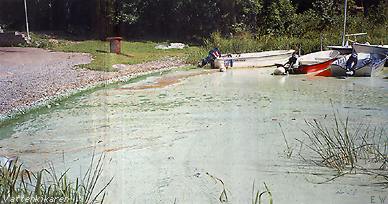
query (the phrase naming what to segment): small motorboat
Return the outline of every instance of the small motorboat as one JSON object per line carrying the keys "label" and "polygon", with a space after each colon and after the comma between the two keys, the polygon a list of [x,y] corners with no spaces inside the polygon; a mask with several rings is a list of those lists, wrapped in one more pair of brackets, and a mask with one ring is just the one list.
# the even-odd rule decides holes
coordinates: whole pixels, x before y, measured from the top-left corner
{"label": "small motorboat", "polygon": [[[388,45],[374,45],[364,44],[354,43],[353,46],[357,53],[372,53],[384,55],[388,55]],[[388,59],[385,64],[385,67],[388,67]]]}
{"label": "small motorboat", "polygon": [[365,44],[355,43],[352,45],[354,49],[357,53],[370,53],[384,55],[388,55],[388,46],[384,45],[371,45]]}
{"label": "small motorboat", "polygon": [[[289,58],[295,51],[293,50],[277,50],[275,51],[265,51],[263,52],[251,53],[233,54],[223,55],[219,58],[215,59],[215,65],[223,64],[227,68],[231,67],[236,68],[262,67],[274,66],[277,64],[283,64],[287,62]],[[222,67],[215,67],[219,69]]]}
{"label": "small motorboat", "polygon": [[323,71],[324,70],[330,67],[333,62],[337,60],[339,55],[340,55],[340,52],[335,50],[332,50],[328,51],[322,51],[308,54],[300,57],[297,61],[297,66],[296,68],[292,68],[288,71],[292,74],[305,74]]}
{"label": "small motorboat", "polygon": [[[361,77],[372,77],[380,75],[383,71],[384,67],[384,65],[387,59],[387,55],[375,54],[363,53],[359,53],[358,56],[358,61],[356,67],[354,68],[354,72],[352,76]],[[347,55],[342,57],[333,63],[330,68],[316,75],[319,76],[335,76],[333,77],[350,76],[347,74],[346,63],[351,55]]]}

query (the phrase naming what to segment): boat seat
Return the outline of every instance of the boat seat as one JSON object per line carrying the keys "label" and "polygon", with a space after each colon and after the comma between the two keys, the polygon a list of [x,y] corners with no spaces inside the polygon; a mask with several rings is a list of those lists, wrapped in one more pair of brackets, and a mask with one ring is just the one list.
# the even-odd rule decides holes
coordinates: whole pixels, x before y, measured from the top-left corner
{"label": "boat seat", "polygon": [[314,58],[318,61],[326,61],[331,59],[332,58],[324,57],[317,57],[319,58]]}

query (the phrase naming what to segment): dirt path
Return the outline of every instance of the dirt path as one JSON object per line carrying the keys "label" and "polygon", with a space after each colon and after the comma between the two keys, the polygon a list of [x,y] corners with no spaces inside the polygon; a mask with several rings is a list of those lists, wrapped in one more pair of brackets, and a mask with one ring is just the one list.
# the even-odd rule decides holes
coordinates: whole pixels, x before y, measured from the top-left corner
{"label": "dirt path", "polygon": [[58,96],[71,90],[75,90],[106,81],[141,73],[184,65],[183,61],[175,59],[167,59],[136,65],[120,65],[116,66],[119,71],[115,72],[102,72],[76,68],[76,65],[91,63],[92,58],[90,54],[73,53],[53,52],[46,50],[34,48],[13,48],[1,47],[0,53],[0,119],[14,112],[23,110],[40,103],[51,97]]}

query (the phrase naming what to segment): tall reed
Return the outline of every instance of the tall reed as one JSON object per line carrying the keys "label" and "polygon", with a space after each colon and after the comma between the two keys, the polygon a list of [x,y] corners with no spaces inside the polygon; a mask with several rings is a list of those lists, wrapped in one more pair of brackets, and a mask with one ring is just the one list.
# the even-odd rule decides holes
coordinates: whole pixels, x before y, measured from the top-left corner
{"label": "tall reed", "polygon": [[18,163],[17,161],[8,166],[9,167],[4,166],[0,168],[0,203],[66,203],[86,204],[95,203],[103,203],[106,194],[105,191],[112,181],[113,178],[99,190],[97,191],[96,187],[102,174],[103,166],[103,156],[99,157],[95,163],[94,159],[94,155],[91,162],[91,163],[83,178],[76,178],[74,183],[67,177],[68,170],[58,176],[52,164],[48,169],[43,169],[35,173],[23,168],[23,165]]}
{"label": "tall reed", "polygon": [[371,125],[363,124],[351,123],[348,117],[346,119],[342,119],[335,113],[332,121],[317,121],[319,120],[305,121],[308,127],[307,130],[302,130],[309,139],[309,143],[304,144],[317,155],[320,159],[314,163],[336,169],[340,175],[345,172],[352,172],[352,170],[361,170],[365,173],[381,176],[388,180],[388,139],[384,128],[372,127]]}

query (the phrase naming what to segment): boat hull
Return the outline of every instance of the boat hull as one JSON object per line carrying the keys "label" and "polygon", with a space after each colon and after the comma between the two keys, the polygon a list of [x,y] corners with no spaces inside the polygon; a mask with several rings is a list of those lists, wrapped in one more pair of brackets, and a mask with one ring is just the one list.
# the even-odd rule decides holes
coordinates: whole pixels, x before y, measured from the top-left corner
{"label": "boat hull", "polygon": [[364,53],[375,54],[384,55],[388,55],[388,48],[387,46],[369,45],[356,43],[352,45],[354,46],[353,47],[357,53]]}
{"label": "boat hull", "polygon": [[290,70],[290,73],[295,74],[307,74],[311,73],[324,71],[324,70],[329,68],[332,64],[333,62],[337,60],[337,58],[335,58],[324,62],[316,64],[310,65],[302,65],[295,69]]}
{"label": "boat hull", "polygon": [[[364,58],[360,59],[356,66],[354,75],[352,76],[359,77],[374,77],[379,75],[383,72],[385,61],[386,63],[387,58],[386,56],[380,55],[380,57]],[[346,73],[346,62],[349,57],[350,56],[346,56],[333,63],[330,69],[331,76],[337,77],[344,76],[348,76]]]}
{"label": "boat hull", "polygon": [[[255,53],[233,54],[228,56],[224,56],[215,60],[217,62],[214,64],[221,64],[223,63],[227,68],[231,67],[236,68],[250,68],[274,66],[277,64],[282,64],[286,63],[291,56],[294,51],[295,50],[283,50],[279,51],[271,51]],[[215,67],[218,68],[220,67]]]}

